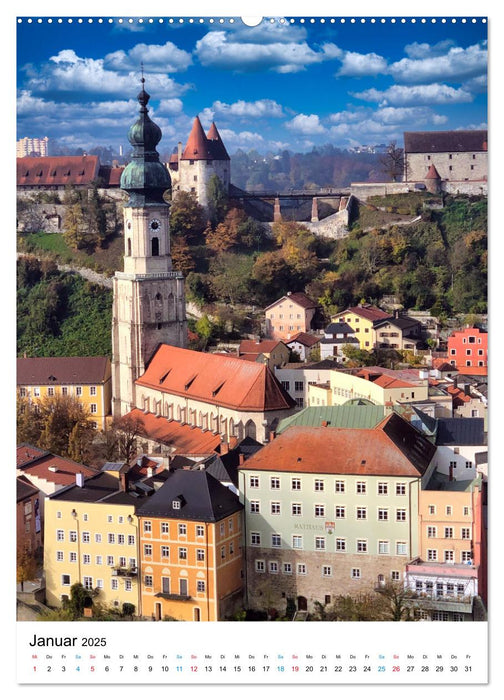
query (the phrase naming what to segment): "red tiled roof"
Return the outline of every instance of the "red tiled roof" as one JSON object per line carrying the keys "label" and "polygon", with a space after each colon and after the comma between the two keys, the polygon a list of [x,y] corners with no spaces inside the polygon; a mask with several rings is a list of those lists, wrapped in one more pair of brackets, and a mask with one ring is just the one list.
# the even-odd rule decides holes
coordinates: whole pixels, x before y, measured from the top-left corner
{"label": "red tiled roof", "polygon": [[376,307],[372,306],[360,306],[356,307],[349,307],[347,310],[335,315],[335,317],[343,315],[346,313],[351,313],[364,318],[371,321],[375,321],[383,319],[393,318],[390,314]]}
{"label": "red tiled roof", "polygon": [[240,343],[239,350],[240,354],[255,353],[270,353],[279,345],[283,345],[282,341],[276,340],[262,340],[258,341],[252,340],[242,340]]}
{"label": "red tiled roof", "polygon": [[16,466],[20,468],[27,464],[35,459],[42,457],[44,455],[48,454],[48,452],[37,447],[27,444],[22,444],[17,446],[16,455]]}
{"label": "red tiled roof", "polygon": [[181,157],[182,160],[213,160],[214,157],[212,153],[211,146],[205,134],[198,116],[194,120],[192,128],[186,145]]}
{"label": "red tiled roof", "polygon": [[[45,452],[38,458],[35,458],[31,463],[18,464],[17,468],[22,470],[27,478],[36,477],[55,484],[60,487],[69,485],[75,483],[75,477],[77,473],[81,473],[86,477],[97,475],[97,470],[93,469],[82,464],[77,463],[72,460]],[[21,446],[16,449],[22,456],[25,447]]]}
{"label": "red tiled roof", "polygon": [[133,409],[127,416],[140,421],[142,425],[138,433],[152,440],[172,447],[175,453],[184,454],[205,454],[215,452],[221,443],[220,435],[216,435],[209,430],[205,431],[199,428],[181,424],[176,421],[156,416],[150,413],[145,413],[139,409]]}
{"label": "red tiled roof", "polygon": [[17,159],[17,186],[24,186],[57,185],[61,186],[69,184],[76,185],[89,185],[98,178],[99,162],[98,156],[53,156],[51,157],[25,157]]}
{"label": "red tiled roof", "polygon": [[194,351],[163,344],[159,346],[143,375],[136,380],[137,385],[144,386],[170,394],[187,397],[192,399],[241,411],[278,411],[292,408],[295,404],[268,367],[259,363],[245,362],[237,358]]}
{"label": "red tiled roof", "polygon": [[248,459],[242,468],[248,471],[273,471],[306,473],[404,476],[419,477],[425,469],[436,448],[418,435],[424,454],[417,467],[413,462],[385,431],[390,416],[373,429],[339,428],[292,426]]}
{"label": "red tiled roof", "polygon": [[375,384],[384,388],[415,388],[416,385],[405,381],[384,375],[383,375],[371,381]]}
{"label": "red tiled roof", "polygon": [[320,338],[318,338],[310,334],[300,331],[293,336],[289,339],[284,342],[288,347],[292,343],[296,342],[306,346],[310,347],[320,342]]}
{"label": "red tiled roof", "polygon": [[98,176],[100,185],[104,187],[120,187],[120,180],[122,173],[124,170],[124,166],[117,167],[105,166],[100,166]]}
{"label": "red tiled roof", "polygon": [[99,384],[106,379],[110,362],[108,357],[102,356],[94,357],[45,357],[17,358],[17,385],[25,385],[78,384]]}
{"label": "red tiled roof", "polygon": [[265,310],[269,309],[284,301],[290,300],[305,309],[317,308],[317,303],[315,302],[302,292],[294,292],[286,295],[280,299],[269,305]]}

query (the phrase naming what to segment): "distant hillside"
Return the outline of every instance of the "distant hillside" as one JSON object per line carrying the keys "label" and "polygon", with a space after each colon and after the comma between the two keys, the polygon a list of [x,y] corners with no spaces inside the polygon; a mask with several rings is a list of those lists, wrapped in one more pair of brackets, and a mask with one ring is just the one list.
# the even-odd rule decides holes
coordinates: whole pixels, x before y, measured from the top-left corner
{"label": "distant hillside", "polygon": [[307,153],[293,153],[286,151],[276,154],[261,154],[255,150],[248,151],[238,150],[231,158],[231,179],[233,184],[239,188],[252,191],[261,190],[273,190],[285,192],[291,189],[330,188],[348,187],[351,182],[364,181],[381,181],[389,179],[383,172],[380,160],[380,155],[364,153],[358,154],[340,150],[330,144]]}

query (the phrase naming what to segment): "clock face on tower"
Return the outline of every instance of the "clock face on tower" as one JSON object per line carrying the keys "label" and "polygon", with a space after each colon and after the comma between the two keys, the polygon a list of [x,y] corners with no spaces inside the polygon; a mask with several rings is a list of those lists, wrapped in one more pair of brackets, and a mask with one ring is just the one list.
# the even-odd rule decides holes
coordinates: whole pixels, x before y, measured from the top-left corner
{"label": "clock face on tower", "polygon": [[159,230],[161,226],[161,222],[157,219],[153,219],[149,224],[149,229],[152,231],[157,231]]}

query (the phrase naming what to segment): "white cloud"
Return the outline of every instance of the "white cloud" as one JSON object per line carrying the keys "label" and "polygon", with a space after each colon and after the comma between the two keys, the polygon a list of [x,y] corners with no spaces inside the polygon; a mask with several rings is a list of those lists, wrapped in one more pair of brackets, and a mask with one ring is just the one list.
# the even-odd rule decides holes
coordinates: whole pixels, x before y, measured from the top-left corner
{"label": "white cloud", "polygon": [[282,106],[273,100],[267,99],[263,99],[252,102],[247,102],[243,100],[238,100],[237,102],[229,104],[219,101],[214,102],[212,106],[208,111],[214,115],[220,115],[238,117],[260,118],[265,117],[280,117],[284,116]]}
{"label": "white cloud", "polygon": [[373,88],[357,93],[352,93],[355,98],[370,102],[378,102],[380,106],[395,105],[405,106],[424,105],[456,104],[472,102],[473,98],[469,92],[461,88],[455,88],[445,84],[434,83],[428,85],[408,86],[394,85],[387,89],[382,91]]}
{"label": "white cloud", "polygon": [[218,129],[224,143],[228,146],[234,147],[256,145],[264,140],[262,136],[259,133],[247,131],[236,132],[230,129]]}
{"label": "white cloud", "polygon": [[445,55],[433,56],[427,56],[419,59],[405,58],[390,65],[388,71],[398,82],[422,84],[439,81],[462,82],[485,73],[487,66],[487,47],[476,44],[465,49],[458,47],[452,47]]}
{"label": "white cloud", "polygon": [[414,59],[421,59],[431,56],[445,54],[449,49],[453,47],[454,43],[451,39],[446,39],[435,44],[421,43],[415,42],[404,47],[404,50],[408,57]]}
{"label": "white cloud", "polygon": [[308,135],[325,133],[326,129],[320,122],[319,116],[315,114],[307,115],[303,114],[299,114],[293,118],[293,119],[286,123],[286,127],[292,131]]}
{"label": "white cloud", "polygon": [[121,71],[134,71],[139,72],[142,61],[147,72],[162,73],[185,71],[192,62],[192,58],[190,53],[180,49],[174,44],[168,41],[164,45],[148,44],[142,43],[135,46],[127,52],[122,49],[106,55],[104,59],[104,64],[106,68]]}
{"label": "white cloud", "polygon": [[157,110],[157,114],[162,113],[170,115],[180,114],[183,108],[183,104],[181,100],[177,98],[173,98],[169,99],[162,99]]}
{"label": "white cloud", "polygon": [[346,77],[358,77],[381,74],[385,73],[387,68],[387,62],[385,58],[374,53],[365,54],[361,54],[354,52],[346,51],[342,59],[342,63],[341,67],[337,73],[337,77],[345,76]]}
{"label": "white cloud", "polygon": [[[33,93],[42,94],[46,92],[77,93],[83,94],[90,93],[102,95],[129,95],[140,89],[139,75],[138,71],[122,74],[105,68],[103,59],[80,58],[73,50],[62,50],[55,56],[51,57],[49,62],[40,73],[35,74],[31,65],[30,70],[31,75],[27,82],[27,88]],[[191,86],[177,84],[174,80],[163,74],[152,74],[147,77],[147,85],[151,93],[170,97],[179,95],[186,91]]]}
{"label": "white cloud", "polygon": [[264,70],[272,70],[282,73],[298,72],[310,65],[331,58],[323,51],[316,52],[304,41],[298,43],[274,41],[270,43],[258,43],[250,41],[241,42],[236,40],[236,35],[229,34],[224,31],[211,31],[196,43],[195,53],[201,63],[205,66],[242,72]]}

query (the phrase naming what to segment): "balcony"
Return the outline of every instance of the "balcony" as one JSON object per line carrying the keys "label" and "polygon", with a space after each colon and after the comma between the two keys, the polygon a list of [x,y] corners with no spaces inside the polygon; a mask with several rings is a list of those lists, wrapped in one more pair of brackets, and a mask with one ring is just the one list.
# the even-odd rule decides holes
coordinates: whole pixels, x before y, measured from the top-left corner
{"label": "balcony", "polygon": [[132,578],[133,577],[137,577],[138,573],[137,567],[112,567],[112,575],[115,576]]}
{"label": "balcony", "polygon": [[193,598],[189,595],[177,594],[173,593],[157,592],[154,597],[162,598],[167,600],[182,601],[188,601]]}

